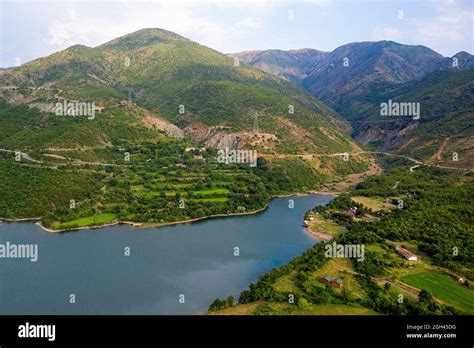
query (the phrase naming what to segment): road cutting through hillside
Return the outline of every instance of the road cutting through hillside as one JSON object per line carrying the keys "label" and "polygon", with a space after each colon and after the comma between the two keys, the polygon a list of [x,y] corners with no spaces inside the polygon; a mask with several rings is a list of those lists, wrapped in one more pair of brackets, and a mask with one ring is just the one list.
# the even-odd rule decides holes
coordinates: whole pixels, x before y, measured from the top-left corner
{"label": "road cutting through hillside", "polygon": [[472,170],[469,168],[465,168],[455,167],[436,165],[421,161],[407,156],[377,151],[361,151],[357,152],[351,152],[328,154],[318,154],[314,153],[296,154],[275,154],[277,155],[269,154],[258,154],[258,157],[265,158],[310,158],[310,156],[315,157],[327,157],[350,156],[364,154],[369,154],[382,155],[396,157],[405,159],[415,163],[417,165],[410,168],[410,172],[411,170],[422,165],[431,167],[447,169],[466,170]]}
{"label": "road cutting through hillside", "polygon": [[[389,152],[369,151],[361,151],[357,152],[348,152],[329,154],[305,153],[307,154],[265,154],[259,153],[258,158],[277,158],[281,159],[288,158],[300,158],[321,157],[336,157],[351,156],[363,154],[375,154],[396,157],[405,159],[415,163],[416,165],[410,168],[411,173],[416,168],[422,165],[430,167],[446,169],[464,170],[468,171],[473,169],[467,168],[454,167],[446,166],[436,165],[420,161],[410,157],[402,155],[387,153]],[[0,148],[0,152],[13,153],[19,153],[22,159],[40,164],[44,162],[32,158],[29,154],[21,151]],[[112,166],[119,166],[121,165],[96,162],[87,162],[75,159],[73,163],[68,163],[74,165],[89,165]]]}

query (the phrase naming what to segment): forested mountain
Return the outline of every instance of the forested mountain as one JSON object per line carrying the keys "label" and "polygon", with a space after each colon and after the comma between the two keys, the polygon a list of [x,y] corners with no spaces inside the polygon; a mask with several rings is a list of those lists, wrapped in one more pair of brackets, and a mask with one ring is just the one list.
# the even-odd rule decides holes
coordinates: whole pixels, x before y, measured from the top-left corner
{"label": "forested mountain", "polygon": [[[444,57],[427,47],[404,45],[389,41],[352,43],[342,46],[315,59],[308,56],[306,61],[291,64],[292,51],[287,51],[285,56],[289,56],[279,68],[278,62],[283,53],[275,50],[254,52],[252,56],[235,54],[242,59],[268,72],[282,76],[281,70],[292,71],[292,78],[288,78],[335,110],[352,123],[354,137],[363,143],[369,143],[379,150],[393,150],[422,159],[435,159],[447,163],[438,155],[446,150],[444,144],[446,138],[452,137],[448,143],[450,152],[467,153],[471,149],[472,137],[474,133],[471,125],[473,104],[472,70],[474,66],[474,57],[468,53],[463,51],[451,57]],[[415,123],[411,117],[382,117],[380,111],[380,103],[387,103],[392,100],[400,102],[420,103],[421,119]],[[467,154],[463,156],[464,162],[457,162],[453,165],[472,164],[472,159]]]}
{"label": "forested mountain", "polygon": [[[93,48],[78,45],[0,73],[0,190],[0,218],[40,217],[43,225],[56,230],[69,229],[120,221],[157,224],[205,217],[217,214],[249,212],[264,208],[272,195],[317,189],[325,182],[338,180],[349,174],[365,172],[372,159],[362,156],[346,161],[332,154],[361,151],[361,147],[339,128],[349,130],[350,125],[335,112],[291,83],[168,31],[157,29],[144,29]],[[217,149],[246,150],[242,161],[219,162]],[[69,105],[85,107],[69,113]],[[310,159],[299,158],[308,153],[317,155]]]}
{"label": "forested mountain", "polygon": [[321,62],[303,82],[304,88],[314,95],[343,113],[348,120],[359,120],[364,115],[357,109],[366,96],[391,86],[421,78],[432,72],[438,66],[444,62],[444,57],[424,46],[408,46],[389,41],[352,43],[337,48]]}
{"label": "forested mountain", "polygon": [[[121,103],[120,108],[129,110],[131,114],[139,115],[137,122],[147,126],[154,125],[176,135],[189,137],[217,147],[229,146],[240,147],[251,144],[255,147],[275,151],[304,151],[323,152],[346,151],[351,148],[351,139],[334,127],[333,122],[343,129],[348,130],[348,124],[333,111],[289,83],[245,64],[237,64],[232,58],[175,34],[161,29],[145,29],[116,39],[94,48],[78,45],[44,58],[38,59],[13,70],[0,72],[3,98],[17,104],[30,104],[46,110],[49,103],[62,99],[94,102],[104,109],[101,117],[106,118],[113,106]],[[263,135],[256,140],[253,131],[255,124]],[[108,137],[105,128],[102,141],[107,141]],[[47,89],[50,98],[47,102]]]}
{"label": "forested mountain", "polygon": [[[420,80],[411,82],[392,89],[388,89],[379,95],[377,99],[365,110],[366,120],[354,124],[354,134],[356,139],[373,147],[427,160],[433,163],[451,166],[470,167],[474,162],[474,68],[462,71],[444,70],[436,71]],[[421,113],[419,121],[404,117],[380,117],[380,103],[391,99],[396,102],[419,102]]]}

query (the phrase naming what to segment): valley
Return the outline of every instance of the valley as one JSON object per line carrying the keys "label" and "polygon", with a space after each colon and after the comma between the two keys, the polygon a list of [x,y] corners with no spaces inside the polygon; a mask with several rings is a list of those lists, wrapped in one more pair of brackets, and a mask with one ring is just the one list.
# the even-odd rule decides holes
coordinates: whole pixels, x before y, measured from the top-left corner
{"label": "valley", "polygon": [[[155,302],[155,294],[146,293],[146,313],[183,314],[203,313],[229,315],[452,315],[473,313],[473,245],[472,176],[473,152],[474,59],[466,51],[446,58],[427,47],[398,44],[392,41],[350,43],[327,52],[312,49],[251,51],[226,55],[165,29],[143,29],[93,47],[78,45],[0,72],[0,221],[9,237],[18,226],[24,239],[53,238],[42,244],[46,250],[55,243],[74,255],[68,267],[83,256],[79,253],[92,248],[89,268],[102,256],[101,244],[116,239],[108,265],[91,276],[107,292],[108,283],[118,280],[105,274],[117,263],[127,268],[143,292],[148,283],[118,256],[125,245],[134,244],[145,254],[138,264],[152,274],[158,268],[163,279],[151,278],[161,297]],[[144,313],[139,294],[131,305],[113,302],[115,310],[102,306],[99,313]],[[336,243],[366,254],[355,257],[327,257],[324,243]],[[195,302],[183,307],[170,300],[183,285]],[[201,278],[212,283],[226,278],[227,283],[208,292]],[[174,277],[181,264],[193,277]],[[36,220],[36,225],[11,225],[9,221]],[[71,278],[55,269],[81,290],[80,280],[88,277]],[[235,246],[242,247],[243,262],[234,258]],[[77,255],[69,241],[79,241],[82,248]],[[85,306],[76,313],[91,314],[95,308]],[[49,283],[45,292],[65,290]],[[55,263],[48,257],[43,265],[54,270]],[[30,234],[33,228],[52,233]],[[15,277],[15,285],[22,286],[24,280]],[[58,305],[57,300],[48,297],[48,303]],[[59,303],[62,313],[71,313]],[[186,252],[195,257],[181,259]]]}
{"label": "valley", "polygon": [[[473,87],[474,59],[471,54],[461,51],[451,57],[444,57],[427,47],[419,45],[405,45],[390,41],[358,42],[341,46],[330,52],[322,52],[310,49],[284,51],[278,50],[270,50],[236,53],[230,55],[262,70],[291,81],[313,96],[332,108],[351,123],[351,131],[352,137],[374,151],[383,151],[402,155],[448,167],[472,168],[473,160],[473,112],[474,98]],[[393,102],[397,104],[417,104],[419,108],[419,115],[395,116],[384,116],[383,105]],[[451,138],[448,143],[444,144],[445,138]]]}
{"label": "valley", "polygon": [[[77,45],[52,55],[0,73],[0,148],[5,149],[0,154],[4,195],[0,199],[0,217],[7,219],[20,219],[40,216],[44,229],[62,231],[125,222],[143,226],[165,224],[214,216],[249,213],[265,208],[271,196],[318,190],[325,181],[342,181],[347,174],[365,172],[371,156],[358,157],[340,166],[341,161],[331,155],[362,149],[351,138],[337,127],[345,123],[336,113],[289,83],[245,65],[235,66],[231,58],[167,31],[158,29],[144,29],[93,48]],[[245,163],[218,163],[218,150],[252,151],[259,155],[256,167]],[[77,114],[74,104],[93,104],[94,116]],[[322,155],[317,161],[306,161],[296,155],[316,152]],[[58,192],[48,189],[56,178]],[[278,154],[295,154],[293,158],[282,156]],[[33,199],[27,201],[30,192],[34,192]]]}

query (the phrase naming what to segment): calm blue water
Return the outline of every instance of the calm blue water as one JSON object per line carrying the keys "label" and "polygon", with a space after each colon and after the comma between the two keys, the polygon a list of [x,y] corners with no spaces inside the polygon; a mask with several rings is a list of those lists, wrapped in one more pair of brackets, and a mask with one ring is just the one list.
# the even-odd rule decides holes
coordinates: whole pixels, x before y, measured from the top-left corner
{"label": "calm blue water", "polygon": [[[286,263],[317,242],[305,233],[302,226],[303,213],[317,204],[325,204],[333,197],[318,195],[297,197],[279,198],[272,200],[268,209],[261,214],[213,219],[192,223],[158,228],[138,229],[125,225],[93,230],[55,234],[45,233],[31,223],[0,223],[0,243],[38,244],[38,260],[35,264],[28,259],[10,259],[0,258],[0,314],[193,314],[205,312],[212,301],[217,297],[223,298],[231,294],[235,297],[261,274]],[[294,199],[294,209],[288,209],[288,199]],[[131,256],[124,256],[124,247],[130,247]],[[234,247],[239,247],[241,256],[234,256]],[[70,293],[75,295],[76,303],[70,304]],[[185,304],[179,302],[179,294],[184,294]]]}

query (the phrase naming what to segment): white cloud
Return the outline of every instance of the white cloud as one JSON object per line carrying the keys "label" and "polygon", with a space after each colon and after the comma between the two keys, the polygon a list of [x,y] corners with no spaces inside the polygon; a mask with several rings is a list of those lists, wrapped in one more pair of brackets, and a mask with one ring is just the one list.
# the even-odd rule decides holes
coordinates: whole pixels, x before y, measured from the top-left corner
{"label": "white cloud", "polygon": [[95,32],[87,29],[89,28],[79,25],[72,20],[70,21],[55,21],[51,23],[48,27],[48,31],[49,37],[44,41],[48,44],[52,46],[69,46],[80,43],[83,44],[88,44],[90,41],[89,36],[94,34]]}
{"label": "white cloud", "polygon": [[[426,0],[418,2],[409,2],[404,20],[386,21],[387,17],[367,16],[367,11],[374,9],[374,14],[383,9],[383,1],[362,1],[356,5],[348,6],[344,0],[149,0],[46,0],[30,0],[16,3],[7,1],[2,3],[0,39],[0,59],[4,66],[11,65],[14,57],[21,56],[25,61],[63,49],[76,44],[82,44],[93,47],[123,35],[145,28],[161,28],[169,30],[222,52],[269,48],[286,48],[311,47],[328,50],[352,41],[379,40],[391,40],[409,44],[422,44],[430,47],[441,53],[451,55],[461,50],[473,53],[472,34],[473,13],[472,0]],[[290,9],[295,15],[295,20],[290,22],[288,18]],[[316,23],[313,18],[320,18]]]}
{"label": "white cloud", "polygon": [[[190,1],[172,2],[141,3],[138,7],[136,2],[115,3],[110,14],[105,13],[111,7],[94,7],[94,12],[90,14],[90,7],[83,4],[68,16],[58,16],[48,24],[48,36],[44,42],[55,50],[64,48],[78,43],[93,46],[103,43],[116,37],[130,33],[143,28],[161,28],[172,31],[196,41],[219,50],[226,50],[232,41],[242,39],[249,30],[255,31],[263,27],[262,20],[257,16],[248,16],[231,24],[216,20],[212,12],[213,7],[207,2]],[[267,6],[254,8],[251,12],[256,14],[271,10],[272,2],[263,2]],[[224,12],[229,7],[221,8]],[[234,4],[239,6],[243,4]]]}
{"label": "white cloud", "polygon": [[430,5],[435,14],[424,17],[409,17],[400,22],[400,27],[387,26],[375,28],[372,34],[372,40],[392,40],[405,43],[425,45],[435,50],[450,56],[456,53],[462,45],[467,42],[468,46],[462,49],[472,52],[474,51],[473,42],[473,27],[474,11],[473,6],[468,5],[464,2],[453,0],[442,0],[438,1],[428,1],[427,5]]}
{"label": "white cloud", "polygon": [[376,27],[372,35],[373,40],[379,41],[380,40],[387,40],[398,41],[402,39],[403,35],[399,28],[392,27]]}
{"label": "white cloud", "polygon": [[432,6],[437,13],[435,17],[427,18],[413,19],[412,23],[415,28],[413,34],[414,38],[423,44],[430,46],[435,46],[442,42],[458,42],[466,40],[472,45],[466,49],[473,50],[473,28],[474,10],[472,4],[467,6],[465,2],[449,0],[432,2]]}
{"label": "white cloud", "polygon": [[234,23],[235,27],[239,28],[240,29],[261,29],[263,26],[262,20],[255,18],[248,17],[240,21]]}

